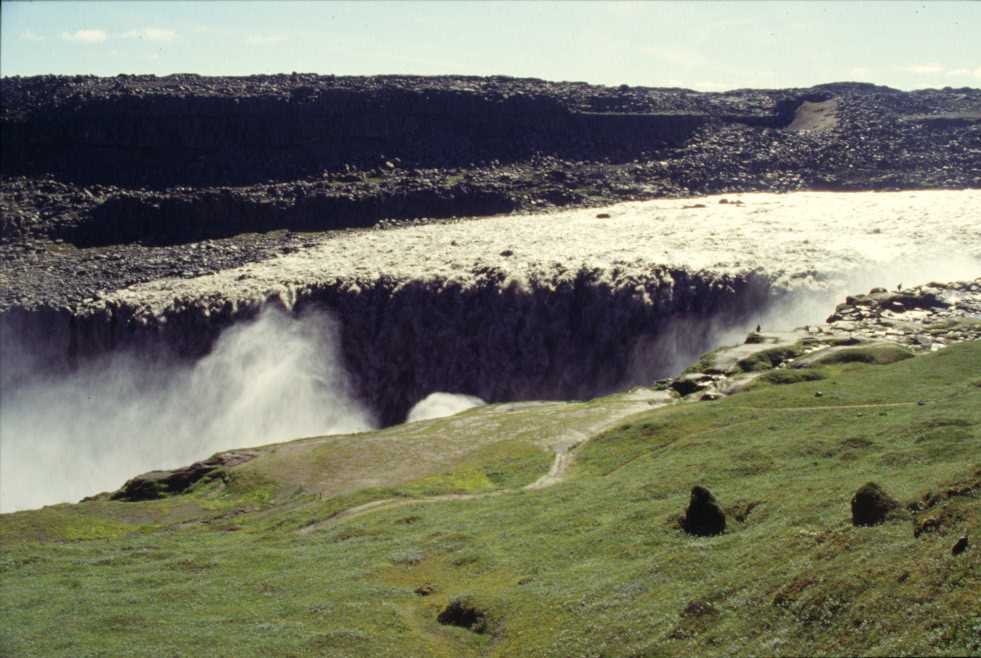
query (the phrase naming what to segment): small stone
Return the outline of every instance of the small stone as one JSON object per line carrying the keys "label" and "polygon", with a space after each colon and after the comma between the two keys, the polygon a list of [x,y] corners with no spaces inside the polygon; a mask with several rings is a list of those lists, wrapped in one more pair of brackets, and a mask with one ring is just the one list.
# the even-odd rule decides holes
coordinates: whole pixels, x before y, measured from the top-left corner
{"label": "small stone", "polygon": [[968,548],[969,544],[969,540],[967,534],[961,536],[958,540],[954,545],[951,550],[952,555],[958,555],[964,552]]}

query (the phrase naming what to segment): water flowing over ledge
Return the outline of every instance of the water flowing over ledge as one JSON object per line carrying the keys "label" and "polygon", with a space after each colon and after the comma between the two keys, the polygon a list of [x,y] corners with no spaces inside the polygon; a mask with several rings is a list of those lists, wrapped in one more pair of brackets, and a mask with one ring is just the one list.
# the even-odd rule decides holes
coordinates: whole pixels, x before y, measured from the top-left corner
{"label": "water flowing over ledge", "polygon": [[[847,294],[878,286],[973,278],[981,271],[980,191],[945,192],[760,194],[623,204],[605,208],[505,217],[325,237],[307,249],[203,277],[164,279],[102,294],[76,308],[15,309],[0,315],[5,437],[18,436],[19,446],[43,446],[21,457],[73,472],[94,455],[112,456],[99,484],[83,482],[81,493],[119,485],[115,480],[145,469],[186,463],[220,450],[307,435],[360,430],[402,422],[415,404],[435,392],[471,395],[491,403],[516,400],[583,399],[676,373],[701,353],[761,323],[769,329],[821,322]],[[4,438],[5,462],[13,455],[11,439]]]}

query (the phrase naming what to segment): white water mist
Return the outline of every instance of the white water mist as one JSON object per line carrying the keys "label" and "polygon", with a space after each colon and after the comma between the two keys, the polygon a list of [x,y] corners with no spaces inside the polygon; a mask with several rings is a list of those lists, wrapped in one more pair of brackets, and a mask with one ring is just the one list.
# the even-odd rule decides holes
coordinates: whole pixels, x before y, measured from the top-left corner
{"label": "white water mist", "polygon": [[478,397],[469,395],[440,392],[433,392],[418,402],[409,411],[406,422],[411,422],[441,418],[457,414],[472,408],[485,405],[485,401]]}
{"label": "white water mist", "polygon": [[134,354],[110,355],[63,377],[34,379],[12,391],[0,391],[0,511],[7,512],[67,501],[118,487],[127,479],[147,470],[181,467],[219,451],[314,435],[363,431],[374,428],[372,416],[354,397],[339,354],[337,324],[324,313],[309,313],[296,318],[268,308],[256,320],[232,326],[221,335],[210,354],[191,365],[176,365],[144,360]]}

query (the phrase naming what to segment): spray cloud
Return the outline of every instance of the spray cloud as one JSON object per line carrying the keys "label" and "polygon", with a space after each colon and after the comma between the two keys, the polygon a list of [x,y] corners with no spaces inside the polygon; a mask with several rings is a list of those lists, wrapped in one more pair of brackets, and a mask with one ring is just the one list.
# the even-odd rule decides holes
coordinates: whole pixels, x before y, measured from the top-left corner
{"label": "spray cloud", "polygon": [[[338,326],[326,313],[308,312],[295,319],[278,310],[266,309],[256,320],[235,325],[221,335],[210,354],[195,363],[180,365],[145,359],[133,353],[107,355],[63,377],[38,376],[13,390],[0,390],[0,511],[7,512],[70,500],[119,487],[126,479],[147,470],[179,467],[223,450],[319,434],[365,431],[374,428],[372,416],[353,396],[338,353]],[[5,362],[17,356],[7,352]]]}

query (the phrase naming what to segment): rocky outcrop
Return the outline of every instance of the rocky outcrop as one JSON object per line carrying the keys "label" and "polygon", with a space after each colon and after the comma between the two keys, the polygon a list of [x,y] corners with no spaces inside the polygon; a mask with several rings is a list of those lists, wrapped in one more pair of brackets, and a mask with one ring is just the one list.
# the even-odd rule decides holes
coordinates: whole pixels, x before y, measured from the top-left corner
{"label": "rocky outcrop", "polygon": [[246,462],[255,457],[255,453],[247,451],[234,451],[216,455],[206,460],[194,463],[189,466],[169,471],[152,471],[135,477],[129,480],[119,489],[109,496],[111,500],[132,501],[153,500],[185,492],[200,481],[206,481],[226,477],[223,469],[233,467]]}
{"label": "rocky outcrop", "polygon": [[437,617],[438,624],[457,626],[471,631],[478,634],[486,633],[488,629],[488,615],[473,602],[469,596],[460,596],[452,600],[440,613]]}
{"label": "rocky outcrop", "polygon": [[949,343],[981,339],[981,324],[977,320],[981,315],[981,278],[972,281],[950,282],[933,282],[903,289],[901,282],[893,292],[879,287],[866,294],[847,297],[828,318],[825,327],[812,327],[812,335],[830,334],[846,335],[856,339],[888,339],[917,350],[939,350]]}

